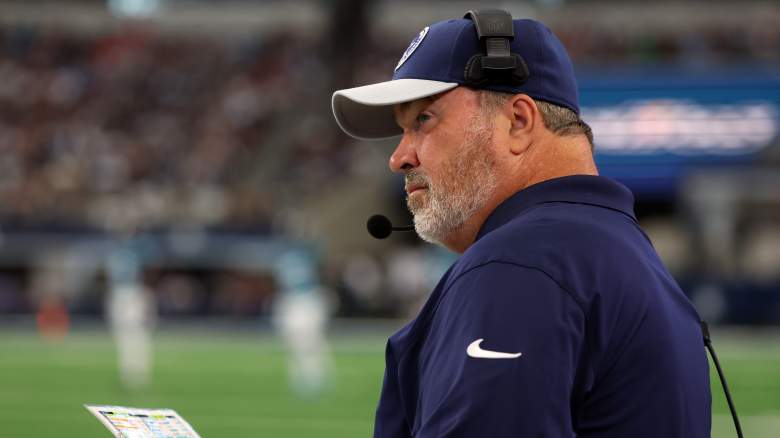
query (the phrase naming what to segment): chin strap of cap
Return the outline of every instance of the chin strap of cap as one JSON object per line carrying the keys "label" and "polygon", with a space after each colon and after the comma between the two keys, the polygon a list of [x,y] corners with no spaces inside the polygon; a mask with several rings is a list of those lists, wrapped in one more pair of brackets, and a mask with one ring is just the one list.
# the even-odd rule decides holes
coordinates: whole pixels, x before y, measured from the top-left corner
{"label": "chin strap of cap", "polygon": [[514,37],[514,30],[511,14],[502,10],[488,9],[490,10],[469,10],[463,17],[474,21],[478,38],[485,51],[484,54],[476,54],[467,62],[464,74],[467,85],[478,87],[489,85],[503,85],[518,86],[525,82],[529,75],[527,65],[521,56],[511,53],[510,44]]}

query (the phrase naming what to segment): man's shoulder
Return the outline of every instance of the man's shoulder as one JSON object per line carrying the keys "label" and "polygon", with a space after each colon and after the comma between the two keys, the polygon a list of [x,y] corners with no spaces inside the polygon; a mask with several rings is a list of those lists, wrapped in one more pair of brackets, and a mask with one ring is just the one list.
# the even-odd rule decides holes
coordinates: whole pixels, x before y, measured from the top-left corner
{"label": "man's shoulder", "polygon": [[575,296],[578,302],[587,302],[597,282],[602,286],[606,283],[618,282],[619,277],[641,270],[648,260],[654,260],[651,245],[633,220],[624,214],[600,207],[578,204],[550,203],[539,206],[484,235],[467,250],[458,262],[457,271],[464,272],[494,263],[510,264],[541,271],[562,288]]}
{"label": "man's shoulder", "polygon": [[624,250],[626,245],[635,245],[639,239],[644,239],[640,230],[630,218],[620,213],[599,207],[579,204],[559,203],[548,203],[540,206],[511,220],[502,226],[486,234],[464,253],[463,260],[470,264],[478,264],[490,261],[503,261],[538,266],[552,257],[561,256],[577,259],[582,263],[593,262],[595,254],[607,254]]}

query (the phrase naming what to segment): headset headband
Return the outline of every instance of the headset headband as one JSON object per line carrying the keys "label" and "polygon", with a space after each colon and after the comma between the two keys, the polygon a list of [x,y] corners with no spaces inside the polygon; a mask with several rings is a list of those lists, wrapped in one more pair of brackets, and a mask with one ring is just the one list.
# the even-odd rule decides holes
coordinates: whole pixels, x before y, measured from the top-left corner
{"label": "headset headband", "polygon": [[484,48],[485,54],[476,54],[467,62],[464,74],[467,84],[478,87],[493,83],[505,83],[509,85],[520,85],[528,79],[529,74],[527,66],[523,58],[516,54],[511,53],[510,44],[514,37],[514,28],[511,15],[506,11],[494,9],[485,10],[469,10],[463,17],[472,20],[475,24],[477,36]]}

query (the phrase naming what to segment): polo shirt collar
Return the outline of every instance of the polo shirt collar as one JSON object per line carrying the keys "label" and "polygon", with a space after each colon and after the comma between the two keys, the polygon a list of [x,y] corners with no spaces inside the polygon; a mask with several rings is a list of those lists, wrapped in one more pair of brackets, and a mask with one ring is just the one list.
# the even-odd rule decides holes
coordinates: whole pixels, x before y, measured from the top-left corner
{"label": "polo shirt collar", "polygon": [[623,213],[636,221],[634,210],[634,197],[630,190],[623,185],[611,179],[602,176],[582,175],[574,175],[550,179],[530,186],[512,195],[497,207],[490,215],[482,226],[477,236],[476,240],[508,222],[532,207],[540,204],[554,202],[563,202],[593,205],[611,209]]}

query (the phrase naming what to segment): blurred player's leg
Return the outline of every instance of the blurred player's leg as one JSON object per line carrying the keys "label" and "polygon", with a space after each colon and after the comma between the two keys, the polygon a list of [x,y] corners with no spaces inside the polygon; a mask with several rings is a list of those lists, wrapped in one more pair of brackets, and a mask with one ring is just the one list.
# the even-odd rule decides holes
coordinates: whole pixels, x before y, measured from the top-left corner
{"label": "blurred player's leg", "polygon": [[327,306],[319,293],[311,292],[309,293],[292,293],[282,294],[277,301],[275,307],[274,322],[289,351],[289,376],[292,388],[301,395],[315,395],[322,390],[326,382],[327,372],[329,368],[329,356],[326,339],[324,334],[327,320]]}
{"label": "blurred player's leg", "polygon": [[151,376],[152,352],[152,331],[154,308],[153,301],[141,285],[118,285],[111,288],[107,309],[118,352],[118,362],[121,382],[127,389],[137,389],[149,384]]}
{"label": "blurred player's leg", "polygon": [[139,256],[128,241],[109,256],[107,267],[110,283],[110,291],[107,306],[107,311],[118,352],[118,362],[121,382],[127,389],[136,389],[144,386],[150,383],[152,359],[152,328],[155,321],[156,307],[153,299],[147,291],[140,279],[141,265]]}

